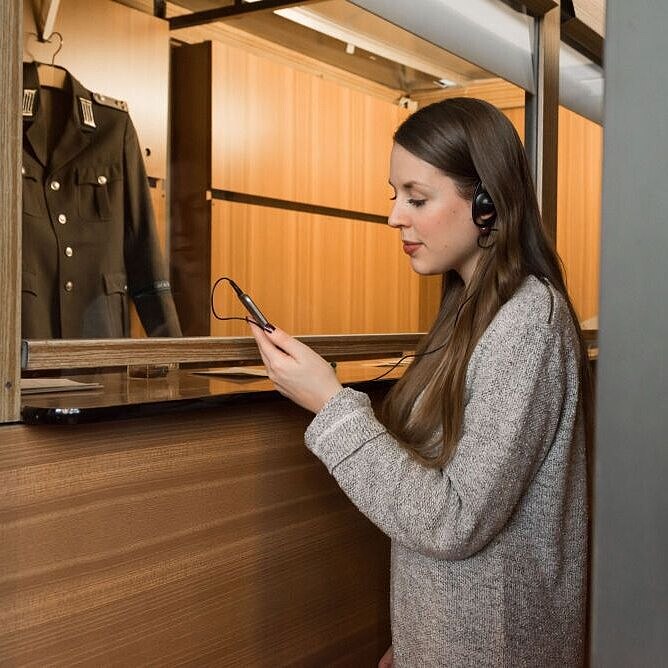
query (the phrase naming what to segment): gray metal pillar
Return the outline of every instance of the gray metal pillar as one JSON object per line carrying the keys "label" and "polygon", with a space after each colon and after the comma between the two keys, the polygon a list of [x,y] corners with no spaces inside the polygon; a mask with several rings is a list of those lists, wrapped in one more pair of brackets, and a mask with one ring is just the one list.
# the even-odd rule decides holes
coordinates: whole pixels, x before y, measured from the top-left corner
{"label": "gray metal pillar", "polygon": [[668,4],[662,0],[608,0],[605,63],[603,214],[601,260],[600,351],[598,366],[597,429],[593,550],[592,665],[601,667],[668,666],[668,355],[668,163]]}

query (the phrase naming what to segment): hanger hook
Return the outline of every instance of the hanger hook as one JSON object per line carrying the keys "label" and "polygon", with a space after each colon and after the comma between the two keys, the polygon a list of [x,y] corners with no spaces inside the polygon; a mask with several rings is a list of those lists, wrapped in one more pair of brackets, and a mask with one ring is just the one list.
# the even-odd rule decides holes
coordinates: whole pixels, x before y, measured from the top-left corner
{"label": "hanger hook", "polygon": [[63,38],[61,32],[53,31],[49,39],[44,41],[51,43],[54,36],[58,36],[59,40],[59,43],[57,48],[53,54],[51,60],[51,65],[54,65],[55,59],[57,55],[60,51],[63,45]]}
{"label": "hanger hook", "polygon": [[[36,32],[30,32],[26,33],[27,35],[35,38],[39,43],[44,44],[46,43],[51,44],[54,36],[57,36],[59,40],[58,46],[52,55],[50,64],[54,65],[56,57],[62,48],[63,44],[63,38],[61,32],[53,31],[48,39],[44,39],[39,36]],[[29,54],[31,52],[28,50]]]}

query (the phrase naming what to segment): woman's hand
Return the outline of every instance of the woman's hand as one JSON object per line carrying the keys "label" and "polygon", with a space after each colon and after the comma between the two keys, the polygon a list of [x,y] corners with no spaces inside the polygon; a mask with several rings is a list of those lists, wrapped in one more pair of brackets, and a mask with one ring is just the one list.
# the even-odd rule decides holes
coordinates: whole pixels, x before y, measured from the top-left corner
{"label": "woman's hand", "polygon": [[394,664],[393,655],[393,646],[391,645],[380,660],[377,668],[393,668]]}
{"label": "woman's hand", "polygon": [[316,413],[326,404],[329,399],[339,392],[342,388],[331,365],[311,349],[279,329],[268,332],[252,324],[251,330],[256,340],[269,377],[273,382],[280,393],[306,409]]}

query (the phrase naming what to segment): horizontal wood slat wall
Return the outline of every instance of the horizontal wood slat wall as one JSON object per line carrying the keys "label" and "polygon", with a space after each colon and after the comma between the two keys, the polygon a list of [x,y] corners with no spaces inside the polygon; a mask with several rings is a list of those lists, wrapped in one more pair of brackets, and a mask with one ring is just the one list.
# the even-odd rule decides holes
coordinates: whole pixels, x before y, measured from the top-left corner
{"label": "horizontal wood slat wall", "polygon": [[246,666],[277,665],[375,665],[389,643],[389,541],[351,505],[321,464],[303,446],[303,432],[310,418],[307,413],[274,394],[266,399],[175,415],[90,425],[43,427],[4,426],[0,465],[0,544],[4,546],[0,569],[0,663],[7,666],[84,665],[94,666],[185,665]]}
{"label": "horizontal wood slat wall", "polygon": [[[401,249],[399,234],[389,226],[227,202],[212,202],[212,254],[211,283],[221,276],[230,276],[248,292],[270,320],[285,330],[298,334],[419,332],[419,280]],[[224,282],[217,288],[215,304],[219,316],[246,315],[229,284]],[[249,326],[238,321],[222,322],[211,317],[211,333],[216,336],[247,335]],[[249,251],[239,254],[239,248]]]}

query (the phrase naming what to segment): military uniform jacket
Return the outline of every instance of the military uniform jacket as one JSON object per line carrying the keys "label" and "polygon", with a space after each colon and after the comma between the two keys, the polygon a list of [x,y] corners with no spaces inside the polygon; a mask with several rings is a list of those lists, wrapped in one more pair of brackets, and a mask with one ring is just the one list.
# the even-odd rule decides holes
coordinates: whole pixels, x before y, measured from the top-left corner
{"label": "military uniform jacket", "polygon": [[181,332],[158,240],[149,188],[137,135],[124,103],[91,93],[68,73],[63,91],[40,87],[36,64],[25,62],[23,104],[23,217],[22,338],[90,338],[121,337],[129,335],[128,298],[133,299],[143,325],[150,336],[179,336]]}

